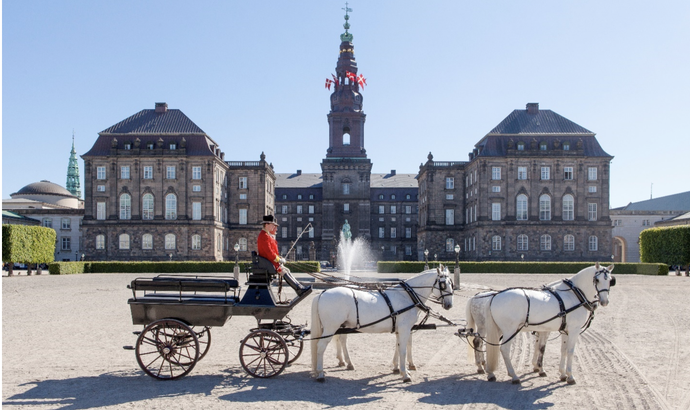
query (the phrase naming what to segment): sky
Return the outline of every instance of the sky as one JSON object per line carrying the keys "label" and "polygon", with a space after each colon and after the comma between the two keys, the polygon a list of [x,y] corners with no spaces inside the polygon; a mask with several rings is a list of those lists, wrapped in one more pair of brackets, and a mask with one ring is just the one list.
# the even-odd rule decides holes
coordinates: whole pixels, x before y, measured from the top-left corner
{"label": "sky", "polygon": [[[534,101],[595,133],[603,149],[612,156],[610,179],[610,207],[690,191],[690,132],[685,123],[690,109],[690,3],[684,0],[483,1],[349,0],[350,21],[358,68],[369,84],[362,91],[365,114],[365,146],[375,173],[416,173],[430,151],[438,161],[466,161],[475,144],[514,110]],[[278,173],[296,172],[318,173],[328,145],[329,91],[323,86],[335,69],[344,19],[344,1],[320,0],[290,2],[205,0],[200,2],[182,1],[2,0],[2,199],[30,183],[48,179],[64,187],[73,134],[78,155],[88,152],[100,132],[159,101],[180,110],[219,144],[227,160],[257,161],[263,151]],[[83,160],[79,160],[83,188]]]}

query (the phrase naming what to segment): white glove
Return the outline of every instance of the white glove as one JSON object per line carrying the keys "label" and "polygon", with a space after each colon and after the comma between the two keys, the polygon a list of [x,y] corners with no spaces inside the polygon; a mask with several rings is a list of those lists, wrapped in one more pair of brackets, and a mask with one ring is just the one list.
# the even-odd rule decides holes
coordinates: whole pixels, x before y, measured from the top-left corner
{"label": "white glove", "polygon": [[282,266],[283,265],[286,263],[286,259],[282,257],[279,258],[279,262]]}

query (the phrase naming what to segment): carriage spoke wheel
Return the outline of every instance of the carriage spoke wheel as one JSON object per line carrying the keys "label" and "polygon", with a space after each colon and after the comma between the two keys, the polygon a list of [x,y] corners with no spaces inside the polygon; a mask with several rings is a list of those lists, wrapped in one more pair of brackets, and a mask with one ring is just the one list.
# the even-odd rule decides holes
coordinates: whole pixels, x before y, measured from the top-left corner
{"label": "carriage spoke wheel", "polygon": [[207,353],[210,347],[211,343],[211,328],[207,326],[203,327],[199,327],[191,326],[191,328],[195,333],[198,339],[199,344],[200,354],[198,360],[201,360]]}
{"label": "carriage spoke wheel", "polygon": [[138,337],[135,350],[137,361],[142,370],[151,377],[164,380],[176,379],[184,376],[191,371],[199,359],[199,341],[195,332],[188,326],[179,320],[169,319],[163,319],[149,323]]}
{"label": "carriage spoke wheel", "polygon": [[291,364],[297,360],[300,356],[302,352],[303,348],[303,340],[291,334],[284,336],[284,340],[287,346],[289,355],[288,364]]}
{"label": "carriage spoke wheel", "polygon": [[244,338],[241,343],[239,355],[242,366],[250,375],[260,378],[268,378],[279,374],[283,371],[287,364],[289,355],[287,346],[283,338],[276,332],[263,329],[253,331]]}

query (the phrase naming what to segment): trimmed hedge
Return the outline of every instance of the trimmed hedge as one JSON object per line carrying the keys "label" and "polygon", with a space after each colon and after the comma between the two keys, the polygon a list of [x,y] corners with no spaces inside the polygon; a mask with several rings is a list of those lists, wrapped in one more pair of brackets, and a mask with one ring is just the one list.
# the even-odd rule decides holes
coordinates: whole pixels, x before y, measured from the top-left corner
{"label": "trimmed hedge", "polygon": [[36,263],[46,263],[54,261],[54,257],[56,238],[56,233],[54,229],[36,226],[16,225],[4,224],[2,227],[2,261],[7,262],[33,264]]}
{"label": "trimmed hedge", "polygon": [[653,263],[664,263],[668,265],[686,265],[690,264],[690,226],[679,226],[659,228],[652,228],[643,230],[640,235],[640,257],[642,262]]}
{"label": "trimmed hedge", "polygon": [[[594,262],[459,262],[461,272],[468,273],[555,273],[574,274],[587,267],[594,265]],[[623,274],[668,275],[668,265],[661,263],[648,264],[632,263],[615,263],[614,274]],[[418,273],[424,270],[425,262],[378,262],[377,273]],[[445,265],[452,271],[455,265],[454,261],[446,262],[429,262],[429,268],[434,268],[441,263]],[[608,266],[608,263],[600,263],[604,266]]]}
{"label": "trimmed hedge", "polygon": [[[49,264],[49,273],[57,275],[87,273],[206,273],[217,272],[232,273],[235,265],[235,261],[191,261],[173,262],[123,261],[109,261],[104,262],[57,262]],[[317,272],[321,270],[319,262],[309,262],[289,263],[285,264],[292,272]],[[240,272],[247,272],[251,266],[251,262],[240,261]]]}

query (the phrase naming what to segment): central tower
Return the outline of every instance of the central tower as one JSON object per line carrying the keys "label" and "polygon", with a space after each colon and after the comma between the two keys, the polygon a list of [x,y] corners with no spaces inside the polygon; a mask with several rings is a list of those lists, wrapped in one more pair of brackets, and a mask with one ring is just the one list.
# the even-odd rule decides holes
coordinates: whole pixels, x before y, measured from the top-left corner
{"label": "central tower", "polygon": [[330,97],[331,110],[327,117],[329,125],[329,144],[326,157],[321,164],[323,183],[323,230],[322,235],[324,252],[323,256],[328,258],[330,252],[336,250],[340,228],[347,219],[351,227],[353,237],[370,238],[370,180],[372,164],[367,157],[364,145],[364,125],[366,117],[362,109],[364,100],[359,90],[366,84],[362,75],[358,75],[358,69],[354,54],[353,36],[349,31],[349,14],[352,10],[346,6],[345,13],[344,33],[340,37],[339,55],[333,80],[327,80],[327,86],[334,86],[334,90]]}

